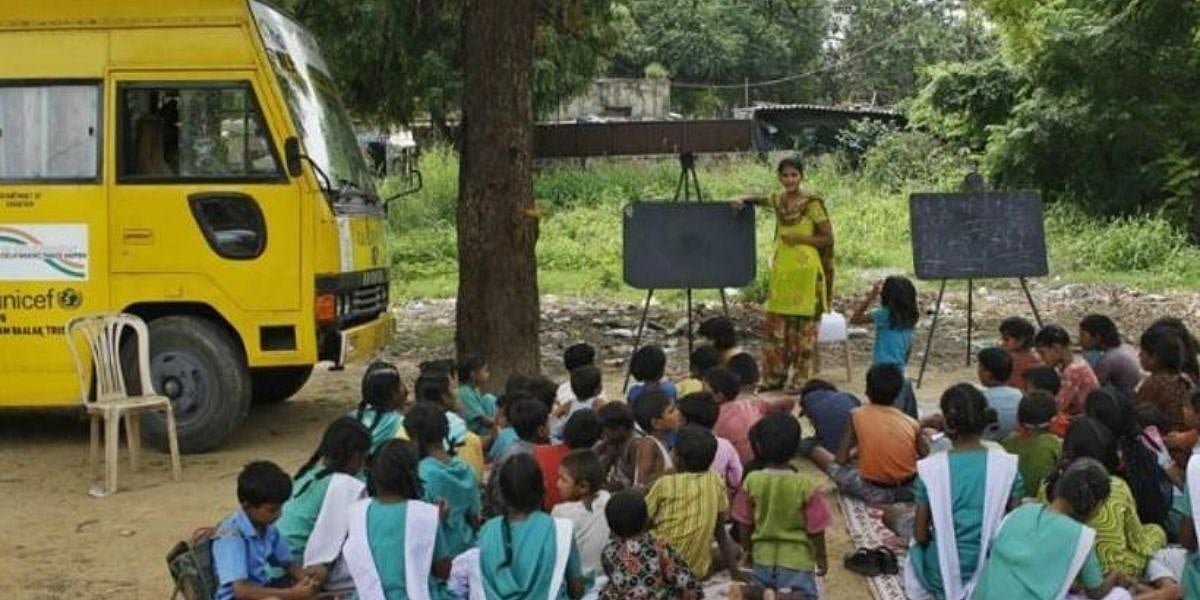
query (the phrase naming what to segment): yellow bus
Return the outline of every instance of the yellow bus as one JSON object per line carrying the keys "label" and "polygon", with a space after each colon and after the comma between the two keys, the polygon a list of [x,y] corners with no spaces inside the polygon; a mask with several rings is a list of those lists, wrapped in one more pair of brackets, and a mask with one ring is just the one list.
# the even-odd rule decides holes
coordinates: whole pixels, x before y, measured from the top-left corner
{"label": "yellow bus", "polygon": [[[196,453],[215,447],[239,425],[254,400],[279,401],[297,392],[320,360],[341,364],[370,358],[389,340],[393,327],[388,307],[386,212],[316,42],[303,27],[276,8],[256,0],[43,0],[0,3],[0,118],[0,407],[46,407],[79,405],[82,392],[64,336],[63,324],[76,315],[104,311],[137,314],[149,323],[152,379],[157,391],[172,398],[182,450]],[[142,427],[149,443],[163,445],[163,422],[147,415]]]}

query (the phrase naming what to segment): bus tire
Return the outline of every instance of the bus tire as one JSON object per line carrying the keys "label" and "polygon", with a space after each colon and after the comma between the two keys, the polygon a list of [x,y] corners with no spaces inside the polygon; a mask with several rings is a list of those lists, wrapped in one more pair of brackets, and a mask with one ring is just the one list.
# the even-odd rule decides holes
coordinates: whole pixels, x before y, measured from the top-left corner
{"label": "bus tire", "polygon": [[307,382],[313,370],[313,365],[300,366],[276,367],[255,369],[251,371],[252,391],[252,396],[254,404],[277,404],[285,401],[297,393]]}
{"label": "bus tire", "polygon": [[[251,397],[251,383],[242,348],[223,328],[210,320],[191,316],[166,316],[149,322],[151,380],[158,394],[171,397],[179,446],[183,453],[199,453],[214,449],[226,439],[248,415]],[[142,420],[143,439],[150,445],[163,451],[167,448],[165,420],[161,414],[146,414]]]}

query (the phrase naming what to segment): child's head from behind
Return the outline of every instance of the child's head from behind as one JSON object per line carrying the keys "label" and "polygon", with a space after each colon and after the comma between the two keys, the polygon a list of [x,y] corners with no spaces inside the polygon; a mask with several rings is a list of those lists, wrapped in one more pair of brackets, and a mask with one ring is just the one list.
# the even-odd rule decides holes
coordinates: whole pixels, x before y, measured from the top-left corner
{"label": "child's head from behind", "polygon": [[414,395],[417,402],[433,402],[445,408],[452,406],[452,381],[451,374],[440,370],[427,370],[419,374],[414,384]]}
{"label": "child's head from behind", "polygon": [[358,409],[360,417],[365,409],[370,408],[377,412],[384,412],[398,410],[402,410],[407,400],[407,389],[404,385],[398,369],[390,363],[383,361],[376,361],[369,366],[364,373],[361,383],[361,399]]}
{"label": "child's head from behind", "polygon": [[892,405],[903,389],[904,383],[904,375],[896,365],[887,363],[873,365],[866,373],[866,393],[871,403],[879,405]]}
{"label": "child's head from behind", "polygon": [[1085,414],[1105,425],[1118,438],[1127,436],[1136,430],[1136,421],[1132,401],[1122,394],[1104,389],[1100,389],[1089,393],[1085,401]]}
{"label": "child's head from behind", "polygon": [[695,348],[689,356],[689,371],[691,376],[697,379],[701,379],[706,371],[711,368],[718,366],[720,361],[717,351],[712,346],[702,345]]}
{"label": "child's head from behind", "polygon": [[647,507],[641,493],[626,491],[612,495],[605,508],[605,515],[611,532],[621,539],[627,539],[638,536],[647,530],[649,520]]}
{"label": "child's head from behind", "polygon": [[796,456],[801,436],[801,428],[799,422],[791,415],[779,412],[770,412],[757,422],[749,431],[749,439],[756,459],[767,465],[783,465],[788,463]]}
{"label": "child's head from behind", "polygon": [[712,432],[697,425],[686,425],[679,428],[674,451],[680,472],[703,473],[709,469],[715,457],[717,449],[717,441]]}
{"label": "child's head from behind", "polygon": [[1010,317],[1003,320],[999,326],[1000,340],[1000,347],[1012,353],[1028,351],[1032,349],[1036,332],[1034,325],[1026,319],[1019,317]]}
{"label": "child's head from behind", "polygon": [[837,392],[838,388],[832,383],[826,380],[815,378],[811,378],[804,384],[800,391],[801,398],[808,395],[808,394],[819,391]]}
{"label": "child's head from behind", "polygon": [[584,343],[578,343],[570,346],[563,352],[563,362],[565,368],[569,373],[580,367],[594,364],[596,356],[595,348],[588,344]]}
{"label": "child's head from behind", "polygon": [[1144,370],[1151,373],[1166,373],[1171,374],[1180,372],[1183,365],[1184,347],[1180,336],[1176,330],[1160,325],[1149,327],[1141,336],[1139,342],[1139,359]]}
{"label": "child's head from behind", "polygon": [[741,393],[741,382],[739,377],[731,370],[725,367],[717,366],[706,371],[704,375],[704,382],[706,386],[714,395],[719,403],[732,401]]}
{"label": "child's head from behind", "polygon": [[429,374],[443,374],[447,379],[451,388],[454,386],[457,373],[457,367],[454,359],[434,359],[421,362],[418,366],[419,371],[418,376]]}
{"label": "child's head from behind", "polygon": [[537,400],[526,399],[519,401],[507,408],[507,416],[509,424],[514,430],[520,439],[529,443],[539,444],[547,442],[547,422],[549,411],[545,404]]}
{"label": "child's head from behind", "polygon": [[1073,460],[1081,458],[1091,458],[1098,461],[1111,471],[1117,467],[1119,461],[1116,442],[1110,430],[1098,420],[1087,416],[1072,418],[1062,442],[1062,456],[1064,460]]}
{"label": "child's head from behind", "polygon": [[1039,391],[1047,392],[1052,395],[1057,395],[1061,388],[1061,378],[1058,373],[1053,367],[1047,366],[1039,366],[1027,369],[1024,374],[1026,383],[1024,392]]}
{"label": "child's head from behind", "polygon": [[895,329],[913,329],[920,318],[915,287],[910,280],[902,276],[889,276],[884,281],[880,294],[880,304],[888,309],[891,327]]}
{"label": "child's head from behind", "polygon": [[589,400],[598,396],[602,389],[602,375],[599,369],[593,365],[584,365],[578,367],[570,372],[570,376],[569,385],[575,397],[582,401]]}
{"label": "child's head from behind", "polygon": [[562,435],[563,444],[567,447],[573,449],[590,449],[601,439],[603,430],[600,421],[595,412],[589,409],[580,409],[570,415],[563,426]]}
{"label": "child's head from behind", "polygon": [[604,479],[604,472],[597,456],[594,452],[588,449],[578,449],[570,452],[561,460],[557,481],[557,485],[560,497],[565,501],[575,501],[593,496],[601,489]]}
{"label": "child's head from behind", "polygon": [[680,416],[674,404],[666,393],[660,390],[651,390],[643,393],[638,399],[633,410],[634,419],[643,432],[650,434],[665,434],[679,429]]}
{"label": "child's head from behind", "polygon": [[723,351],[731,349],[737,346],[737,333],[733,321],[726,317],[718,316],[707,319],[699,326],[697,333],[708,341],[718,351]]}
{"label": "child's head from behind", "polygon": [[972,385],[963,383],[948,388],[941,396],[940,406],[945,422],[948,435],[952,438],[976,437],[982,434],[988,426],[997,421],[997,413],[988,404],[983,394]]}
{"label": "child's head from behind", "polygon": [[1043,362],[1052,366],[1065,366],[1071,355],[1071,342],[1069,334],[1064,328],[1058,325],[1051,324],[1044,327],[1037,333],[1034,339],[1034,345]]}
{"label": "child's head from behind", "polygon": [[330,423],[325,430],[319,446],[297,473],[297,478],[321,461],[329,472],[354,475],[360,472],[365,464],[371,445],[371,436],[365,426],[353,417],[343,416]]}
{"label": "child's head from behind", "polygon": [[277,465],[268,461],[256,461],[246,465],[238,476],[237,485],[237,497],[242,508],[253,524],[260,528],[264,528],[278,519],[281,513],[282,506],[292,495],[292,481]]}
{"label": "child's head from behind", "polygon": [[1030,431],[1045,431],[1058,411],[1053,394],[1040,390],[1036,390],[1025,393],[1018,406],[1017,418],[1022,427]]}
{"label": "child's head from behind", "polygon": [[490,373],[488,368],[488,364],[484,356],[480,354],[469,354],[462,359],[458,364],[457,369],[458,379],[461,384],[468,385],[476,388],[480,388],[486,385],[490,378]]}
{"label": "child's head from behind", "polygon": [[1070,516],[1080,522],[1090,521],[1110,495],[1111,487],[1109,474],[1103,464],[1091,458],[1074,459],[1061,473],[1052,474],[1047,483],[1047,497],[1050,502],[1060,499],[1070,506]]}
{"label": "child's head from behind", "polygon": [[556,403],[558,384],[544,376],[539,375],[529,379],[529,392],[534,398],[542,403],[549,410],[553,408]]}
{"label": "child's head from behind", "polygon": [[1089,314],[1078,323],[1078,330],[1079,344],[1085,350],[1106,350],[1119,347],[1122,343],[1117,326],[1108,316],[1097,314]]}
{"label": "child's head from behind", "polygon": [[419,453],[422,457],[432,448],[438,448],[443,447],[449,435],[449,426],[445,412],[440,405],[432,402],[423,401],[416,404],[407,414],[404,421],[404,425],[409,437],[416,445]]}
{"label": "child's head from behind", "polygon": [[702,391],[686,395],[677,401],[677,407],[684,423],[703,427],[710,430],[714,427],[719,415],[719,409],[715,398],[711,393]]}
{"label": "child's head from behind", "polygon": [[371,471],[371,481],[375,496],[383,496],[406,499],[420,499],[423,494],[423,489],[418,473],[418,455],[412,444],[398,439],[392,439],[384,443],[374,456]]}
{"label": "child's head from behind", "polygon": [[760,372],[758,364],[750,354],[742,352],[735,355],[730,358],[728,362],[728,368],[738,376],[742,389],[756,389],[760,379]]}
{"label": "child's head from behind", "polygon": [[994,347],[981,350],[977,356],[977,374],[981,384],[987,387],[1003,386],[1011,376],[1012,368],[1012,359],[1010,354],[1002,348]]}
{"label": "child's head from behind", "polygon": [[623,402],[608,402],[601,407],[597,413],[602,431],[603,437],[607,444],[616,445],[632,437],[635,421],[633,415],[628,406]]}
{"label": "child's head from behind", "polygon": [[630,368],[631,375],[638,381],[643,383],[656,382],[664,377],[666,362],[666,355],[662,348],[654,345],[647,345],[637,350],[631,359]]}
{"label": "child's head from behind", "polygon": [[527,514],[539,509],[542,504],[545,493],[543,479],[539,466],[531,454],[520,453],[512,455],[504,461],[500,468],[498,478],[500,494],[507,514]]}

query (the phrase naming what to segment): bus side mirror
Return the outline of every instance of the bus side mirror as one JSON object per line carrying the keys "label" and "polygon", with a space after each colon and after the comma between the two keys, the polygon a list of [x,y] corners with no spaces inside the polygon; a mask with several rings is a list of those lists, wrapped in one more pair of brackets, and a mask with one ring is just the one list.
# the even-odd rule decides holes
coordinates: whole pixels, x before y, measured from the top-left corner
{"label": "bus side mirror", "polygon": [[286,138],[284,144],[284,155],[287,172],[292,177],[299,177],[302,173],[302,161],[299,142],[298,138],[293,136]]}

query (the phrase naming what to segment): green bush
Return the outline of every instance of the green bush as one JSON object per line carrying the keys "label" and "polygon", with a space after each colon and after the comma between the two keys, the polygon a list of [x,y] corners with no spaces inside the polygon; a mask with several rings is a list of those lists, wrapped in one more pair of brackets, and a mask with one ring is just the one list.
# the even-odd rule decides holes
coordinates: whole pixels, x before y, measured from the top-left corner
{"label": "green bush", "polygon": [[864,154],[862,174],[867,181],[892,191],[899,191],[911,186],[922,186],[932,189],[953,189],[960,183],[970,168],[969,161],[950,150],[934,136],[920,131],[897,131],[882,135],[875,144]]}

